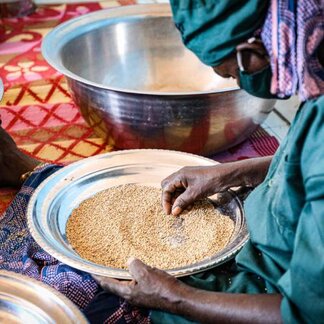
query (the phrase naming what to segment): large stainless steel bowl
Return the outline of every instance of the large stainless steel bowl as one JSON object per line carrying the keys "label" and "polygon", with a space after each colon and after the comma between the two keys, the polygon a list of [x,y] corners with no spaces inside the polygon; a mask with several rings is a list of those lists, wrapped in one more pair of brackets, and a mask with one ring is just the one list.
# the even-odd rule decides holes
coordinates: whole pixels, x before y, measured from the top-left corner
{"label": "large stainless steel bowl", "polygon": [[67,22],[57,27],[44,38],[42,49],[45,59],[54,67],[66,76],[70,90],[86,121],[101,136],[107,139],[119,149],[138,148],[164,148],[208,155],[234,145],[246,139],[266,117],[274,105],[274,100],[265,100],[253,97],[238,88],[234,80],[226,80],[216,75],[211,68],[204,65],[189,51],[184,47],[179,34],[172,21],[169,4],[154,4],[122,7],[98,11]]}

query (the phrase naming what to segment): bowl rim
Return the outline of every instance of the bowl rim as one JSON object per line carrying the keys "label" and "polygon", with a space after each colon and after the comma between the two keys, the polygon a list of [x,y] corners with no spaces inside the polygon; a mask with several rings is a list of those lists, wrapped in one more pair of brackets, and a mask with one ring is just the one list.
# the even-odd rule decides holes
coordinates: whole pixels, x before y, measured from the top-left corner
{"label": "bowl rim", "polygon": [[0,77],[0,103],[4,95],[4,85],[2,80]]}
{"label": "bowl rim", "polygon": [[85,324],[89,323],[85,316],[75,304],[62,293],[41,281],[35,279],[26,275],[27,274],[16,273],[12,271],[4,270],[0,270],[0,283],[5,282],[9,287],[9,291],[0,285],[0,295],[9,296],[12,302],[19,306],[23,306],[32,305],[34,309],[33,310],[38,313],[47,311],[43,306],[44,302],[37,301],[43,296],[39,294],[46,293],[47,302],[51,301],[52,308],[51,313],[46,313],[52,320],[52,314],[58,310],[64,313],[67,317],[69,316],[71,323]]}
{"label": "bowl rim", "polygon": [[42,42],[41,49],[42,54],[46,61],[55,69],[66,77],[84,84],[90,86],[111,91],[140,95],[167,96],[173,97],[178,96],[193,96],[220,93],[231,91],[240,91],[239,86],[230,86],[219,90],[199,91],[176,92],[141,91],[109,86],[88,80],[72,72],[64,66],[60,57],[61,49],[71,40],[81,35],[97,28],[116,23],[129,16],[139,17],[143,16],[156,17],[172,17],[170,5],[166,3],[162,4],[153,4],[131,5],[104,9],[89,13],[76,18],[71,19],[59,25],[50,31],[44,38]]}

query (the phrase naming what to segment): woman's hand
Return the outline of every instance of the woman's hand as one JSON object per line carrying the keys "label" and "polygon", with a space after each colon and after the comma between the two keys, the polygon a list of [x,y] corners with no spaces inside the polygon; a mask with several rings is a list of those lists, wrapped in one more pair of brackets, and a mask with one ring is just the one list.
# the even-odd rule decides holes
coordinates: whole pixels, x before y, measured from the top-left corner
{"label": "woman's hand", "polygon": [[176,216],[180,214],[186,208],[190,209],[191,205],[198,199],[204,198],[227,189],[224,177],[226,173],[224,165],[220,165],[208,167],[185,167],[174,173],[162,181],[161,185],[163,190],[162,195],[162,205],[164,210],[167,214],[171,213]]}
{"label": "woman's hand", "polygon": [[237,187],[241,186],[254,187],[263,181],[265,177],[272,158],[273,157],[265,157],[263,158],[257,158],[228,163],[220,164],[204,167],[185,167],[174,173],[162,181],[162,204],[164,211],[168,214],[178,215],[187,208],[190,209],[191,205],[198,199],[205,198],[219,192],[223,192],[232,187]]}
{"label": "woman's hand", "polygon": [[122,281],[110,278],[92,275],[94,278],[102,288],[110,292],[123,298],[133,305],[156,309],[162,309],[171,311],[176,302],[176,299],[182,289],[185,289],[186,285],[167,273],[158,269],[146,265],[140,260],[132,258],[128,263],[129,271],[134,280],[130,281]]}
{"label": "woman's hand", "polygon": [[133,305],[144,307],[150,309],[159,309],[168,312],[180,315],[201,323],[213,323],[217,322],[224,323],[281,323],[280,306],[282,297],[278,294],[239,294],[221,293],[201,290],[193,288],[183,283],[165,272],[148,266],[136,259],[132,259],[129,263],[129,271],[133,277],[133,281],[121,281],[109,278],[97,276],[93,276],[102,288],[110,292],[123,298]]}

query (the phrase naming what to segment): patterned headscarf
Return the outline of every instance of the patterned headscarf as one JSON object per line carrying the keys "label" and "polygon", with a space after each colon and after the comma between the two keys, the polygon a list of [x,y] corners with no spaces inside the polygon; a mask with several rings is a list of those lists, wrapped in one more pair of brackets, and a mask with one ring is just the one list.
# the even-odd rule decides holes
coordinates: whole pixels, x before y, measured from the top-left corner
{"label": "patterned headscarf", "polygon": [[196,54],[201,61],[207,65],[212,66],[216,66],[220,64],[225,57],[235,52],[236,46],[254,35],[255,31],[263,25],[269,5],[269,1],[265,0],[198,0],[170,0],[174,21],[181,34],[185,46]]}
{"label": "patterned headscarf", "polygon": [[261,35],[262,40],[270,56],[271,67],[273,76],[271,86],[271,92],[279,97],[288,97],[298,92],[299,96],[302,101],[317,97],[324,93],[324,68],[320,63],[318,59],[317,49],[324,40],[324,0],[272,0],[269,9],[267,16]]}

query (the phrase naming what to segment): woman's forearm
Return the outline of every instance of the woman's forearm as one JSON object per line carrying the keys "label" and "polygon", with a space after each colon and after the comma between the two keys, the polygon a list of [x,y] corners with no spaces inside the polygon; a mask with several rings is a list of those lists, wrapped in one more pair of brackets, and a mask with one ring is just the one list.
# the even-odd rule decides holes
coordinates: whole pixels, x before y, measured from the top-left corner
{"label": "woman's forearm", "polygon": [[[224,189],[237,186],[245,186],[254,187],[260,184],[265,178],[272,160],[272,156],[268,156],[270,157],[265,157],[249,159],[233,162],[221,164],[224,169],[223,177],[224,185]],[[218,172],[215,166],[215,174]]]}
{"label": "woman's forearm", "polygon": [[105,277],[94,276],[103,288],[127,300],[129,303],[149,309],[157,309],[189,318],[200,323],[280,323],[281,319],[280,306],[282,298],[281,294],[247,294],[221,293],[197,289],[187,285],[174,277],[163,271],[146,265],[138,259],[131,259],[128,265],[130,273],[134,280],[127,282]]}
{"label": "woman's forearm", "polygon": [[281,323],[280,305],[282,297],[280,294],[244,294],[222,293],[210,292],[193,288],[186,285],[177,296],[173,303],[170,306],[170,312],[183,316],[202,323]]}
{"label": "woman's forearm", "polygon": [[[264,179],[267,173],[272,157],[264,157],[219,164],[210,166],[196,167],[185,167],[172,174],[162,181],[162,203],[164,211],[168,214],[172,213],[175,216],[179,215],[182,211],[192,204],[198,199],[209,197],[217,193],[225,192],[229,189],[235,187],[254,187],[260,184]],[[179,196],[179,191],[183,191],[180,195]]]}

